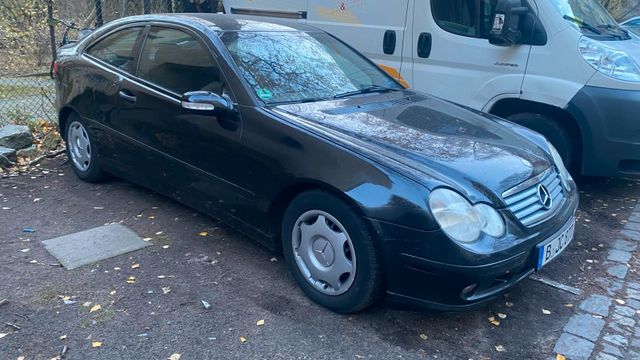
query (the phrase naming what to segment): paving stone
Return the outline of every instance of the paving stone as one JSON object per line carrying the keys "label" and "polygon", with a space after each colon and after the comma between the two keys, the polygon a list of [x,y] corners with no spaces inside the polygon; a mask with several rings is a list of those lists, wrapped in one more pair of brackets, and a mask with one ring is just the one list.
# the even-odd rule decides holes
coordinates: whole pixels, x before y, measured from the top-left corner
{"label": "paving stone", "polygon": [[625,225],[625,229],[635,231],[640,231],[640,223],[634,222],[629,222]]}
{"label": "paving stone", "polygon": [[636,282],[629,282],[628,281],[627,286],[633,289],[640,290],[640,283]]}
{"label": "paving stone", "polygon": [[640,359],[640,353],[634,351],[630,351],[628,355],[628,359]]}
{"label": "paving stone", "polygon": [[605,324],[604,320],[595,318],[589,314],[576,314],[569,319],[568,323],[564,326],[563,330],[569,333],[580,336],[587,339],[595,342],[599,337],[602,330]]}
{"label": "paving stone", "polygon": [[627,299],[629,300],[626,300],[627,305],[636,310],[640,310],[640,301],[632,299]]}
{"label": "paving stone", "polygon": [[605,353],[600,353],[596,356],[596,360],[620,360],[616,357]]}
{"label": "paving stone", "polygon": [[615,356],[622,357],[623,355],[623,353],[616,347],[615,346],[608,343],[604,343],[603,345],[603,349],[602,351],[606,353],[611,354]]}
{"label": "paving stone", "polygon": [[612,320],[616,323],[625,326],[633,328],[635,326],[635,322],[636,321],[631,318],[619,315],[620,314],[615,314],[612,316]]}
{"label": "paving stone", "polygon": [[632,252],[636,250],[637,246],[638,245],[634,243],[629,241],[623,240],[617,240],[612,244],[612,248],[615,249],[619,250]]}
{"label": "paving stone", "polygon": [[603,337],[604,340],[613,344],[619,346],[625,347],[628,343],[628,342],[627,338],[621,335],[615,334],[608,334]]}
{"label": "paving stone", "polygon": [[607,269],[607,273],[612,276],[616,277],[620,279],[624,279],[626,276],[628,271],[628,267],[623,264],[620,264],[611,266]]}
{"label": "paving stone", "polygon": [[632,256],[631,252],[619,250],[614,249],[609,251],[607,259],[611,261],[619,262],[620,263],[624,264],[628,263]]}
{"label": "paving stone", "polygon": [[601,295],[592,295],[581,303],[579,307],[583,310],[589,312],[593,314],[604,316],[608,316],[609,312],[609,308],[611,304],[612,299],[608,297]]}
{"label": "paving stone", "polygon": [[572,335],[568,333],[563,333],[557,341],[553,351],[556,353],[561,354],[565,356],[569,359],[581,360],[585,360],[589,358],[594,348],[594,344],[591,342],[582,338]]}
{"label": "paving stone", "polygon": [[632,222],[635,222],[640,223],[640,212],[635,212],[631,214],[628,220]]}
{"label": "paving stone", "polygon": [[631,342],[631,346],[635,347],[640,348],[640,339],[636,338],[634,338]]}
{"label": "paving stone", "polygon": [[615,281],[611,281],[610,284],[607,289],[608,294],[613,297],[614,296],[623,289],[623,282],[616,280]]}
{"label": "paving stone", "polygon": [[640,290],[633,289],[631,288],[627,288],[627,298],[631,298],[636,300],[640,300]]}
{"label": "paving stone", "polygon": [[626,337],[630,337],[631,336],[631,332],[628,327],[626,327],[614,322],[610,322],[607,327],[612,330],[616,333],[622,334]]}
{"label": "paving stone", "polygon": [[628,317],[634,317],[636,313],[634,309],[630,307],[626,306],[615,306],[614,308],[614,312],[617,314]]}
{"label": "paving stone", "polygon": [[640,231],[626,230],[626,229],[619,232],[622,234],[633,240],[638,241],[640,241]]}

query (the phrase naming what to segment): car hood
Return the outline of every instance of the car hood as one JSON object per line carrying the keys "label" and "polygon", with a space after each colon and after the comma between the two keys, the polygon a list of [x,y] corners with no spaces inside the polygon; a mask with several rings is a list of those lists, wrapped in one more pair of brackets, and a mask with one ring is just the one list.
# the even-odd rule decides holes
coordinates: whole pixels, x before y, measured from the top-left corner
{"label": "car hood", "polygon": [[[631,35],[632,39],[620,41],[610,42],[602,42],[603,44],[611,47],[617,50],[622,50],[635,60],[636,62],[640,63],[640,40],[637,36]],[[635,29],[636,34],[640,32],[638,28]]]}
{"label": "car hood", "polygon": [[391,167],[432,189],[437,186],[445,185],[453,187],[466,195],[473,201],[496,201],[503,192],[542,172],[550,166],[549,158],[540,145],[544,143],[541,137],[516,125],[491,116],[456,105],[438,98],[410,91],[398,91],[389,93],[330,101],[281,105],[271,109],[275,112],[321,134],[329,137],[375,161]]}

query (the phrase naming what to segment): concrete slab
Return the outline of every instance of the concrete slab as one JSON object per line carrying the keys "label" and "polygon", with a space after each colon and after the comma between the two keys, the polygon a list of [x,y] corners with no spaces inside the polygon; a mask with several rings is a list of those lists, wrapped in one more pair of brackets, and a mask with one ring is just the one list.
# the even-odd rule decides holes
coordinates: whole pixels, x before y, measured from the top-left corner
{"label": "concrete slab", "polygon": [[73,269],[133,251],[141,249],[152,244],[142,240],[137,234],[127,227],[119,224],[111,224],[71,234],[48,240],[42,242],[47,250],[67,269]]}

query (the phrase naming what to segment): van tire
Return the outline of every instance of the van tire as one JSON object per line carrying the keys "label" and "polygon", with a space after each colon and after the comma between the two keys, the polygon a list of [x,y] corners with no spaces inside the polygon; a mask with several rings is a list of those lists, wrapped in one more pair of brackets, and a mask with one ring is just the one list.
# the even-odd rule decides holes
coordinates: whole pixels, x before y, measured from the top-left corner
{"label": "van tire", "polygon": [[507,119],[517,124],[524,126],[537,132],[545,136],[553,145],[561,156],[566,166],[570,171],[574,172],[578,167],[579,156],[577,146],[577,142],[567,128],[560,123],[555,119],[547,115],[534,113],[519,113],[507,117]]}

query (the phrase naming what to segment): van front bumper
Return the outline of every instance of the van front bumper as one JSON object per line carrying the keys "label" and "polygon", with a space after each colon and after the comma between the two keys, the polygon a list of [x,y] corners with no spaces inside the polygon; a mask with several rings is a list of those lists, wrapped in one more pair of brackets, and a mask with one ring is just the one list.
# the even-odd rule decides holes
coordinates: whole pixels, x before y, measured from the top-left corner
{"label": "van front bumper", "polygon": [[582,174],[597,176],[617,176],[640,177],[640,91],[634,90],[624,90],[585,86],[575,96],[565,108],[577,121],[582,133]]}

